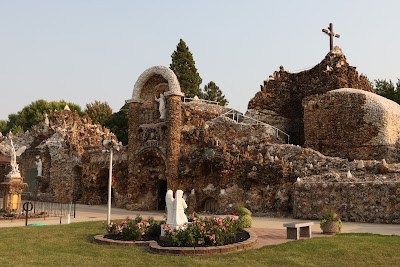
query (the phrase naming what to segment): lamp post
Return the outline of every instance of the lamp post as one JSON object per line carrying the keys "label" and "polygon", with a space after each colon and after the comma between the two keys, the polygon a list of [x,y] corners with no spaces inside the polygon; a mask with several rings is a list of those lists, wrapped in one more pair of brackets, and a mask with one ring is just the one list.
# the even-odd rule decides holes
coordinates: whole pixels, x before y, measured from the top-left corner
{"label": "lamp post", "polygon": [[108,149],[102,151],[103,153],[110,152],[109,172],[108,189],[108,199],[107,206],[108,204],[107,213],[107,222],[108,226],[110,224],[111,216],[111,197],[112,177],[113,157],[113,149],[119,151],[119,144],[118,144],[113,140],[104,140],[103,143],[104,147]]}

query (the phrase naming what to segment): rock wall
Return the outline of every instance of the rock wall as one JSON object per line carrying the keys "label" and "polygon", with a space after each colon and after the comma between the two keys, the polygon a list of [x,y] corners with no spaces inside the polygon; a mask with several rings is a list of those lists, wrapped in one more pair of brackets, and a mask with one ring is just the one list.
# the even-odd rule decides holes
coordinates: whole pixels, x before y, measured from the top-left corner
{"label": "rock wall", "polygon": [[261,89],[249,103],[248,108],[250,112],[254,109],[263,114],[268,113],[267,115],[261,116],[265,122],[281,129],[291,135],[292,144],[304,145],[304,140],[303,111],[302,102],[305,97],[313,95],[322,94],[338,88],[355,88],[372,92],[373,91],[366,77],[358,74],[355,67],[350,66],[340,48],[336,47],[317,65],[309,70],[297,73],[289,73],[282,67],[272,75],[261,85]]}
{"label": "rock wall", "polygon": [[400,105],[392,101],[373,93],[354,89],[336,89],[325,94],[308,98],[304,102],[304,122],[305,144],[314,149],[319,151],[325,155],[336,156],[343,158],[354,159],[374,159],[378,160],[385,159],[390,162],[399,162],[400,158]]}
{"label": "rock wall", "polygon": [[293,214],[296,218],[309,219],[320,219],[322,216],[322,210],[327,207],[332,207],[336,209],[342,220],[347,221],[378,223],[400,223],[400,201],[399,197],[400,191],[399,165],[398,164],[388,168],[389,173],[381,174],[361,173],[354,171],[353,177],[347,178],[345,173],[337,174],[333,177],[306,177],[300,182],[294,183],[294,207]]}
{"label": "rock wall", "polygon": [[[102,143],[104,139],[112,139],[117,141],[116,137],[107,129],[99,125],[93,125],[87,116],[82,117],[75,113],[67,109],[62,111],[56,111],[52,112],[40,123],[24,134],[15,136],[15,144],[19,147],[24,145],[28,148],[19,159],[19,163],[22,176],[28,184],[27,197],[34,197],[37,199],[45,201],[67,202],[73,200],[80,201],[82,194],[82,170],[83,166],[82,159],[83,154],[90,150],[94,149],[100,151],[103,147]],[[42,176],[38,178],[36,163],[38,157],[42,162]],[[0,144],[0,151],[4,145]]]}

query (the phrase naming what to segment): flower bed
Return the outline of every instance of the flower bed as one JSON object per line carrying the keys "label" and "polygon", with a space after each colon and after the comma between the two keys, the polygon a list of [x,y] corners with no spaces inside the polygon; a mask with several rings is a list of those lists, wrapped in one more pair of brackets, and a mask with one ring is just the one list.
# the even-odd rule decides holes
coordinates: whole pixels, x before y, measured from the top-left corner
{"label": "flower bed", "polygon": [[193,212],[188,219],[191,222],[178,229],[171,229],[166,223],[163,227],[163,230],[168,241],[163,240],[158,242],[160,246],[191,247],[218,246],[230,244],[242,241],[248,239],[249,237],[248,233],[244,231],[241,222],[237,217],[229,216],[222,218],[207,216],[203,218],[199,217]]}

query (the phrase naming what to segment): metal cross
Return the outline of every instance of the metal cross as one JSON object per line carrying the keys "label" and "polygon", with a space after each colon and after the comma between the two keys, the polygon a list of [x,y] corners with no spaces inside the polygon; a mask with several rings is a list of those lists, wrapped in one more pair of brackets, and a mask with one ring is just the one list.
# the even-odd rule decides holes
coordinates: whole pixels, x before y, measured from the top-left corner
{"label": "metal cross", "polygon": [[340,35],[333,32],[333,25],[334,24],[330,23],[328,29],[322,29],[322,33],[323,32],[328,35],[330,36],[330,51],[334,50],[333,49],[333,37],[340,38]]}

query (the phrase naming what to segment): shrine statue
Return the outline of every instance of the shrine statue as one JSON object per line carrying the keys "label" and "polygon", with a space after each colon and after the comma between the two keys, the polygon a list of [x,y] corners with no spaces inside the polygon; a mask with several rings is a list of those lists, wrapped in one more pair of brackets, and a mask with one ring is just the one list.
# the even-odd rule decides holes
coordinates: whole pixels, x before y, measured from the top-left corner
{"label": "shrine statue", "polygon": [[172,228],[178,229],[188,222],[188,220],[184,211],[187,207],[187,205],[184,199],[183,198],[183,191],[181,190],[177,190],[175,194],[175,199],[174,199],[172,194],[173,194],[172,190],[168,190],[166,194],[167,217],[167,224]]}
{"label": "shrine statue", "polygon": [[42,177],[42,160],[41,162],[40,156],[36,156],[37,160],[36,162],[35,160],[35,164],[37,167],[37,175],[38,177]]}
{"label": "shrine statue", "polygon": [[160,98],[156,98],[156,95],[155,97],[155,101],[159,102],[159,107],[160,119],[163,120],[165,119],[166,115],[165,101],[165,97],[164,97],[163,93],[160,93]]}
{"label": "shrine statue", "polygon": [[16,157],[21,155],[26,149],[26,146],[21,146],[16,152],[15,147],[13,141],[13,135],[11,130],[7,136],[7,137],[10,143],[7,147],[10,154],[10,162],[11,170],[9,174],[7,175],[10,177],[21,177],[18,164],[17,163]]}

